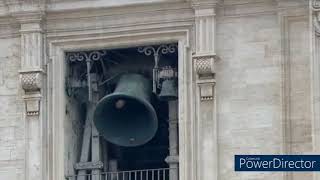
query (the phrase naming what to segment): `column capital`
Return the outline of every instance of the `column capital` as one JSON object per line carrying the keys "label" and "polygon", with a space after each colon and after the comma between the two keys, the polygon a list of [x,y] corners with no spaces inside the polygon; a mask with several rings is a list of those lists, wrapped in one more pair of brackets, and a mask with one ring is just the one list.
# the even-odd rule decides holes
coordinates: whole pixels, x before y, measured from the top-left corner
{"label": "column capital", "polygon": [[206,76],[212,76],[215,72],[215,68],[214,64],[216,59],[217,59],[216,55],[204,54],[193,55],[193,58],[195,71],[199,77]]}
{"label": "column capital", "polygon": [[25,100],[26,108],[26,115],[29,116],[38,116],[40,111],[40,101],[42,97],[41,92],[43,71],[40,69],[37,70],[19,71],[20,75],[20,80],[22,89],[25,91],[25,96],[24,94],[23,99]]}
{"label": "column capital", "polygon": [[220,0],[194,0],[191,2],[191,6],[195,9],[213,9],[220,4],[221,4],[222,1]]}
{"label": "column capital", "polygon": [[28,1],[10,0],[6,0],[5,3],[11,16],[15,18],[21,25],[26,24],[41,24],[45,14],[45,10],[46,2],[45,0],[34,0]]}
{"label": "column capital", "polygon": [[200,100],[202,101],[206,101],[213,100],[214,96],[215,76],[215,62],[218,56],[214,55],[207,54],[205,55],[197,55],[193,56],[195,72],[196,72],[198,77],[197,79],[197,83],[199,87]]}
{"label": "column capital", "polygon": [[21,85],[25,92],[36,91],[40,91],[42,84],[42,76],[43,70],[39,69],[40,70],[23,71],[19,71],[20,75],[20,77]]}

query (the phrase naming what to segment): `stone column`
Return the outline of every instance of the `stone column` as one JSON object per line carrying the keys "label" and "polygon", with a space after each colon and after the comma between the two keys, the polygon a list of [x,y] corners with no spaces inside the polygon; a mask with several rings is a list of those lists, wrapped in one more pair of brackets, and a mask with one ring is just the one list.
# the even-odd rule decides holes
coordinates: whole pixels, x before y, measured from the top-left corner
{"label": "stone column", "polygon": [[169,125],[169,155],[165,160],[169,165],[170,170],[169,171],[169,180],[178,180],[179,174],[178,175],[179,170],[178,168],[179,160],[178,137],[178,102],[176,101],[170,101],[168,102],[169,106],[169,117],[168,121]]}
{"label": "stone column", "polygon": [[45,137],[42,132],[45,126],[42,118],[44,114],[42,109],[43,105],[42,99],[43,91],[43,61],[43,55],[44,47],[42,31],[42,13],[38,11],[34,12],[16,12],[14,15],[21,25],[21,66],[20,75],[21,85],[25,93],[23,97],[25,104],[25,180],[42,180],[43,176],[42,172],[46,167],[42,156],[44,152],[43,150],[42,143]]}
{"label": "stone column", "polygon": [[[310,19],[312,20],[313,24],[312,29],[313,27],[312,40],[312,62],[311,60],[312,66],[311,71],[313,80],[312,83],[312,102],[311,106],[313,110],[312,113],[312,118],[313,122],[312,126],[313,140],[313,153],[318,154],[320,153],[320,65],[319,61],[320,55],[320,0],[313,0],[311,8],[312,8],[312,11]],[[316,172],[312,174],[314,180],[320,179],[320,174]],[[293,179],[291,174],[291,177],[288,172],[287,175],[286,179]]]}
{"label": "stone column", "polygon": [[215,105],[215,76],[214,63],[216,59],[215,50],[215,7],[218,2],[214,0],[208,1],[200,1],[193,1],[193,6],[195,13],[195,38],[196,42],[193,55],[194,68],[197,78],[196,82],[198,87],[197,92],[198,96],[197,109],[197,120],[195,129],[197,137],[196,143],[197,149],[197,179],[206,180],[217,180],[218,176],[217,163],[218,163],[217,138],[217,127]]}

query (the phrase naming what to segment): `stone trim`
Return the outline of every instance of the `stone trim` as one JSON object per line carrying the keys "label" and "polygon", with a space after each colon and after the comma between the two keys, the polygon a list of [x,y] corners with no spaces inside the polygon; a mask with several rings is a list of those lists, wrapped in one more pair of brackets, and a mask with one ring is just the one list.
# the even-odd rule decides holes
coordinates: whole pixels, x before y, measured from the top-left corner
{"label": "stone trim", "polygon": [[216,18],[215,20],[216,7],[220,1],[203,1],[199,0],[192,3],[195,15],[195,51],[192,56],[194,65],[194,71],[197,77],[196,81],[197,87],[197,107],[197,126],[196,124],[197,138],[196,144],[197,150],[197,158],[196,162],[197,166],[197,179],[206,180],[218,180],[218,148],[217,127],[215,95],[215,68],[214,63],[217,58],[215,55],[215,34]]}
{"label": "stone trim", "polygon": [[200,92],[199,91],[200,95],[200,100],[203,101],[210,101],[214,100],[214,92],[215,82],[214,80],[210,80],[208,81],[204,81],[198,82],[198,84]]}
{"label": "stone trim", "polygon": [[215,56],[213,55],[199,55],[197,56],[193,56],[194,63],[195,65],[195,69],[196,73],[200,76],[211,75],[213,75],[215,71],[214,66]]}
{"label": "stone trim", "polygon": [[44,86],[43,79],[43,74],[42,67],[44,63],[44,38],[42,32],[42,23],[43,15],[40,5],[44,1],[38,1],[40,3],[20,2],[14,1],[7,2],[8,9],[11,16],[15,18],[20,25],[21,51],[21,61],[20,80],[21,86],[25,93],[23,97],[25,104],[25,141],[25,173],[24,180],[36,180],[44,179],[46,176],[45,171],[46,167],[43,159],[45,146],[42,141],[46,136],[43,132],[44,123],[43,118],[45,114],[45,102],[42,101],[43,97]]}
{"label": "stone trim", "polygon": [[40,91],[40,90],[42,86],[42,73],[44,73],[40,70],[38,71],[30,71],[20,72],[20,75],[21,85],[25,92],[36,91]]}
{"label": "stone trim", "polygon": [[37,92],[33,94],[29,94],[22,97],[25,99],[26,109],[26,115],[29,116],[39,116],[40,112],[40,101],[42,97],[40,94],[40,93]]}
{"label": "stone trim", "polygon": [[42,97],[41,93],[41,89],[43,85],[42,82],[43,81],[42,77],[43,71],[41,70],[36,70],[34,71],[20,71],[20,81],[22,89],[25,91],[25,95],[23,97],[24,101],[25,99],[26,112],[26,116],[38,116],[40,113],[40,101]]}
{"label": "stone trim", "polygon": [[198,78],[197,83],[199,87],[200,100],[203,101],[208,101],[213,100],[214,93],[215,79],[214,80],[215,69],[214,65],[216,56],[212,55],[203,55],[199,56],[193,56],[195,72],[197,73]]}
{"label": "stone trim", "polygon": [[[310,8],[312,8],[312,12],[310,13],[310,17],[312,25],[310,26],[312,31],[312,41],[311,46],[312,44],[311,50],[312,48],[311,59],[311,72],[312,82],[311,86],[312,96],[312,102],[311,106],[312,110],[312,130],[313,138],[312,136],[313,142],[313,153],[317,153],[316,154],[320,152],[320,142],[319,144],[320,136],[319,128],[320,126],[319,120],[320,114],[320,72],[320,68],[319,70],[320,65],[319,61],[320,53],[320,0],[313,0],[311,5]],[[315,180],[320,179],[320,175],[318,173],[314,173],[313,175],[313,179]]]}
{"label": "stone trim", "polygon": [[[192,73],[192,60],[189,54],[191,54],[189,44],[191,26],[184,29],[180,29],[172,31],[165,28],[154,30],[150,30],[143,33],[135,33],[135,31],[119,35],[115,34],[87,38],[83,37],[75,38],[71,37],[67,38],[65,37],[49,39],[48,43],[50,58],[48,65],[48,71],[47,75],[49,83],[49,87],[52,87],[51,93],[47,94],[50,106],[48,110],[50,113],[47,120],[52,123],[48,131],[52,133],[52,138],[49,142],[50,153],[47,159],[51,159],[49,166],[50,179],[60,180],[64,179],[64,136],[64,130],[63,126],[65,107],[65,92],[64,88],[65,68],[65,51],[76,51],[80,49],[104,49],[118,47],[123,47],[153,44],[163,42],[178,42],[179,64],[181,65],[179,71],[179,106],[178,110],[179,120],[179,178],[182,179],[196,180],[195,173],[196,169],[196,163],[193,163],[193,156],[189,155],[196,153],[196,147],[191,144],[198,137],[194,136],[189,137],[187,133],[192,131],[192,127],[195,122],[194,117],[195,109],[193,105],[197,103],[191,98],[187,94],[195,94],[192,85],[190,77],[188,74]],[[49,100],[54,99],[53,102]]]}

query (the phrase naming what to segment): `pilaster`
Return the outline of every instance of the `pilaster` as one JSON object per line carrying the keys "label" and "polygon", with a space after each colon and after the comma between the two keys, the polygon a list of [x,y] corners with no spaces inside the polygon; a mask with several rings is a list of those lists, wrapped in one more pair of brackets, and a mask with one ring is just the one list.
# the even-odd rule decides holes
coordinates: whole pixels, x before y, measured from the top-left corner
{"label": "pilaster", "polygon": [[215,8],[219,1],[199,1],[193,1],[193,6],[195,13],[195,51],[193,54],[194,70],[197,77],[198,94],[197,105],[198,107],[196,128],[197,136],[197,179],[206,180],[218,180],[218,172],[217,165],[218,161],[217,140],[217,124],[215,114],[216,114],[215,107],[215,68],[214,64],[216,59],[215,50]]}
{"label": "pilaster", "polygon": [[21,51],[21,63],[20,78],[21,86],[25,93],[23,97],[25,104],[25,176],[25,180],[42,180],[44,176],[43,172],[45,168],[45,164],[43,162],[43,154],[44,150],[43,146],[45,137],[42,132],[45,126],[43,119],[44,114],[43,96],[44,85],[43,80],[44,40],[42,32],[42,27],[43,11],[39,10],[37,4],[31,3],[30,4],[21,2],[19,3],[10,3],[9,8],[10,12],[15,19],[20,23]]}
{"label": "pilaster", "polygon": [[178,180],[179,178],[178,168],[179,166],[179,156],[178,151],[179,153],[178,144],[178,102],[176,101],[170,101],[168,102],[169,108],[169,117],[168,121],[169,125],[169,155],[165,160],[169,165],[170,170],[169,171],[169,179],[172,180]]}
{"label": "pilaster", "polygon": [[[320,0],[314,0],[310,1],[310,7],[312,10],[310,14],[310,23],[312,28],[311,28],[313,32],[312,35],[312,45],[311,72],[312,82],[311,80],[312,86],[312,90],[311,88],[312,94],[312,127],[313,133],[312,131],[313,141],[313,152],[317,155],[320,151],[320,142],[319,144],[320,136],[320,96],[320,65],[319,61],[320,55],[320,6]],[[320,179],[320,175],[318,173],[314,173],[313,175],[313,179],[315,180]]]}

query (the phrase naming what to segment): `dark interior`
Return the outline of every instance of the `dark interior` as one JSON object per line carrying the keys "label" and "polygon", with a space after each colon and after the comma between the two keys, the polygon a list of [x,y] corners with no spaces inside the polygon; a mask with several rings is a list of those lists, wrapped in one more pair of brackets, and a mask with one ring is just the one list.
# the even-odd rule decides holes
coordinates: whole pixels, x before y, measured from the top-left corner
{"label": "dark interior", "polygon": [[[114,159],[118,160],[118,167],[119,171],[129,170],[148,169],[167,168],[168,165],[165,160],[169,153],[169,148],[168,115],[168,103],[160,100],[153,95],[152,102],[153,107],[156,111],[158,119],[158,128],[155,136],[147,143],[143,145],[135,147],[126,147],[118,146],[106,141],[101,137],[101,140],[108,143],[108,159]],[[130,48],[126,48],[107,50],[107,54],[103,56],[100,60],[94,62],[91,68],[90,72],[98,74],[97,78],[101,85],[99,86],[100,98],[104,97],[104,96],[113,92],[114,90],[118,74],[125,73],[139,73],[152,80],[152,69],[154,65],[154,59],[153,55],[148,56],[137,51],[137,47],[132,47]],[[77,76],[80,81],[86,79],[86,63],[69,62],[69,79],[73,79]],[[159,66],[170,66],[178,69],[177,58],[178,60],[178,52],[161,55],[160,59]],[[75,95],[81,101],[86,98],[85,93],[80,93]],[[78,92],[86,92],[86,89],[79,89]]]}

